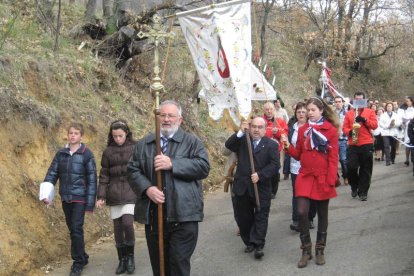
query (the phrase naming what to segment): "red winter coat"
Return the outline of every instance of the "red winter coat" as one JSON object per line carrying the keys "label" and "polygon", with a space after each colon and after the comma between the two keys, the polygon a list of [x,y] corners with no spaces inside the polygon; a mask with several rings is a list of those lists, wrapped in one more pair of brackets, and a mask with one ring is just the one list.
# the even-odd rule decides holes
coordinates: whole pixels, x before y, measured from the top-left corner
{"label": "red winter coat", "polygon": [[[281,135],[284,134],[287,136],[288,131],[288,127],[286,123],[283,119],[277,118],[275,117],[271,119],[267,118],[266,115],[263,115],[264,120],[265,118],[266,124],[266,131],[265,135],[270,138],[276,140],[279,145],[279,152],[282,149],[280,141]],[[274,128],[275,127],[279,129],[279,131],[275,134],[272,133],[272,128]]]}
{"label": "red winter coat", "polygon": [[314,129],[320,132],[328,139],[329,147],[327,153],[323,153],[316,150],[306,149],[305,146],[305,132],[309,126],[308,122],[298,130],[298,140],[295,148],[291,144],[287,152],[290,156],[300,161],[301,165],[295,184],[295,197],[304,197],[316,200],[324,200],[336,197],[337,193],[336,192],[335,185],[337,177],[338,161],[338,130],[329,122],[325,120],[322,125],[313,125]]}

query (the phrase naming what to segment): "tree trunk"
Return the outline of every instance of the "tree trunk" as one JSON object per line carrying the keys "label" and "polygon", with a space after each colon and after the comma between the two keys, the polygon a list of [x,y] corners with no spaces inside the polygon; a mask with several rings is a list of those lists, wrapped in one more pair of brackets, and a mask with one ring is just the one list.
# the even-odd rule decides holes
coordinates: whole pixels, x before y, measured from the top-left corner
{"label": "tree trunk", "polygon": [[58,51],[59,47],[59,40],[61,25],[61,0],[59,0],[58,3],[58,11],[56,27],[55,37],[54,48],[53,50],[56,52]]}
{"label": "tree trunk", "polygon": [[365,39],[369,22],[369,16],[374,3],[374,1],[370,3],[366,0],[364,0],[364,5],[363,18],[361,28],[357,36],[356,37],[356,41],[355,45],[354,52],[356,56],[360,56],[363,51],[363,45],[362,41]]}
{"label": "tree trunk", "polygon": [[340,54],[339,53],[343,47],[343,40],[344,34],[343,36],[344,25],[345,5],[345,0],[338,0],[338,9],[337,32],[337,40],[335,48],[338,54]]}
{"label": "tree trunk", "polygon": [[111,17],[113,14],[113,8],[114,0],[103,0],[103,17],[107,19]]}
{"label": "tree trunk", "polygon": [[88,0],[86,7],[85,15],[85,19],[88,21],[95,22],[96,17],[95,13],[96,13],[97,0]]}
{"label": "tree trunk", "polygon": [[344,34],[344,40],[342,52],[344,57],[346,61],[347,66],[350,58],[350,46],[352,35],[353,18],[355,10],[358,0],[351,0],[349,4],[349,6],[346,18]]}
{"label": "tree trunk", "polygon": [[114,14],[114,21],[116,22],[117,26],[118,29],[128,24],[129,18],[127,12],[129,10],[132,8],[131,5],[131,1],[127,0],[115,0],[114,5],[114,10],[113,8]]}
{"label": "tree trunk", "polygon": [[37,19],[40,24],[46,32],[49,28],[52,34],[53,32],[54,34],[55,28],[53,24],[55,17],[53,13],[54,3],[54,1],[46,0],[36,0],[37,8],[36,13],[37,11]]}
{"label": "tree trunk", "polygon": [[265,55],[266,43],[266,28],[269,14],[272,9],[274,5],[276,0],[266,0],[266,2],[264,5],[264,15],[261,28],[260,41],[261,39],[260,51],[260,55],[262,58],[263,59]]}

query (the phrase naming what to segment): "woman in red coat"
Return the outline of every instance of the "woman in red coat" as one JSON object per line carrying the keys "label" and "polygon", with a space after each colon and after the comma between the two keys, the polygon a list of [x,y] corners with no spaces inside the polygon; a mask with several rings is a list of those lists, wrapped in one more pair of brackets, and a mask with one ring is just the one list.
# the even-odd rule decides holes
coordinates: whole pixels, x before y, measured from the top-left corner
{"label": "woman in red coat", "polygon": [[307,123],[299,128],[296,148],[289,144],[285,136],[282,140],[285,150],[289,155],[295,159],[300,161],[301,165],[296,181],[296,194],[298,206],[298,218],[301,242],[302,256],[298,264],[299,268],[305,267],[307,263],[312,257],[312,247],[309,230],[308,214],[311,200],[314,200],[316,204],[318,217],[318,229],[315,250],[316,259],[315,262],[319,265],[325,264],[324,255],[324,250],[326,243],[328,220],[328,213],[329,199],[337,196],[335,186],[337,177],[338,161],[338,132],[339,122],[337,116],[327,104],[321,99],[317,97],[311,97],[306,104],[309,119]]}

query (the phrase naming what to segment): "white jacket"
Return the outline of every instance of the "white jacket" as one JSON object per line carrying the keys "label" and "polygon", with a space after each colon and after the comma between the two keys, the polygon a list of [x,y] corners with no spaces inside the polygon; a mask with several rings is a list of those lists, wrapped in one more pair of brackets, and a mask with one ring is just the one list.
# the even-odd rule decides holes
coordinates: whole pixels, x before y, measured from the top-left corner
{"label": "white jacket", "polygon": [[[391,117],[389,116],[387,112],[384,112],[380,117],[379,124],[382,130],[381,131],[381,135],[384,136],[392,136],[396,137],[398,136],[400,131],[399,128],[400,127],[402,123],[402,119],[401,118],[397,113],[393,112]],[[393,119],[394,121],[394,126],[390,128],[390,124]]]}
{"label": "white jacket", "polygon": [[[382,129],[378,123],[378,126],[375,130],[373,130],[372,134],[375,136],[377,136],[381,134],[382,130]],[[379,123],[380,118],[378,115],[377,118],[377,119]]]}

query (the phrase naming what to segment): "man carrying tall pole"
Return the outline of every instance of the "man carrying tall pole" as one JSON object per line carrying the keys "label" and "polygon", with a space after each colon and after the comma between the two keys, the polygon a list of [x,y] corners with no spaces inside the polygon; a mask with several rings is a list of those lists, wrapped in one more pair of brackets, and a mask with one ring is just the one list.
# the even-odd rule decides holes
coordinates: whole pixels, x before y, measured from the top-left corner
{"label": "man carrying tall pole", "polygon": [[155,56],[154,76],[151,90],[155,92],[156,110],[156,131],[138,141],[128,166],[129,184],[138,197],[135,207],[135,220],[144,224],[148,248],[153,274],[157,276],[172,275],[190,275],[190,259],[196,246],[198,235],[198,222],[203,220],[203,194],[201,180],[207,177],[210,169],[208,155],[200,139],[191,134],[184,132],[180,127],[183,119],[181,107],[176,101],[165,101],[158,106],[160,92],[164,90],[159,74],[158,57],[158,46],[159,38],[171,35],[161,30],[160,18],[155,14],[153,27],[148,33],[138,32],[139,38],[148,37],[154,39],[155,47]]}
{"label": "man carrying tall pole", "polygon": [[[210,169],[208,155],[201,141],[193,135],[183,131],[180,127],[182,121],[181,108],[175,101],[166,101],[160,104],[161,134],[161,148],[163,153],[155,155],[155,134],[150,134],[137,142],[133,155],[128,165],[129,179],[130,186],[138,196],[135,209],[135,219],[139,222],[145,224],[145,230],[150,259],[154,275],[160,275],[158,237],[158,220],[157,204],[163,204],[165,275],[190,275],[190,259],[196,246],[198,235],[198,224],[203,218],[203,194],[201,180],[207,177]],[[161,171],[163,176],[163,190],[159,190],[156,186],[155,172]]]}
{"label": "man carrying tall pole", "polygon": [[[269,212],[270,212],[272,186],[271,181],[276,174],[280,167],[278,145],[276,142],[265,136],[266,128],[266,122],[264,118],[259,117],[252,119],[250,126],[247,121],[241,123],[240,130],[234,134],[226,141],[225,147],[238,154],[238,161],[236,173],[234,177],[234,183],[232,187],[232,191],[235,195],[234,200],[234,207],[237,214],[237,223],[240,229],[240,235],[246,247],[244,252],[249,253],[255,251],[254,255],[256,259],[261,259],[264,255],[265,240],[267,232]],[[249,158],[249,141],[253,150],[253,158]],[[260,209],[256,201],[259,197],[260,201]],[[258,188],[258,194],[255,193],[254,188]],[[254,166],[251,166],[251,162],[254,162]]]}

